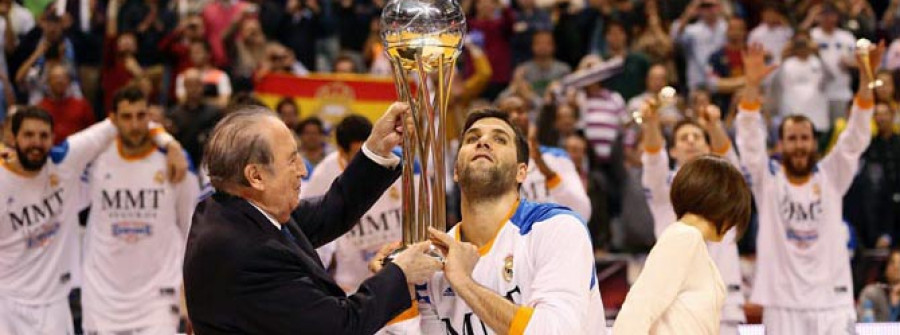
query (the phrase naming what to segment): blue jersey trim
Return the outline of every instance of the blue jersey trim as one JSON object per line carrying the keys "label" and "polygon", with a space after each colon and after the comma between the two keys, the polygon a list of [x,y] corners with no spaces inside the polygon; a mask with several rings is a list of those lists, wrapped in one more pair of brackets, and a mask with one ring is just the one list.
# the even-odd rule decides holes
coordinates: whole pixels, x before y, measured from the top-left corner
{"label": "blue jersey trim", "polygon": [[549,154],[554,157],[570,159],[570,158],[567,152],[561,148],[541,145],[540,147],[539,145],[539,152],[542,154]]}
{"label": "blue jersey trim", "polygon": [[54,164],[60,164],[65,158],[69,152],[70,146],[67,140],[65,140],[56,146],[55,146],[50,149],[49,156],[51,160]]}

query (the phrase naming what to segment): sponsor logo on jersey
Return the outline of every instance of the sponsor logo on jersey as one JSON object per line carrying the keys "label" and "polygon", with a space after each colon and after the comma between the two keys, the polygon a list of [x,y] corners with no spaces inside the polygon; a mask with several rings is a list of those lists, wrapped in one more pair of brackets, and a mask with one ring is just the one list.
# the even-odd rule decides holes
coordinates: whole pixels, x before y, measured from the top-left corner
{"label": "sponsor logo on jersey", "polygon": [[400,192],[395,185],[389,189],[389,196],[394,200],[399,200],[400,196]]}
{"label": "sponsor logo on jersey", "polygon": [[507,283],[511,282],[511,281],[513,277],[513,264],[514,264],[512,255],[509,255],[505,257],[504,261],[504,265],[501,273],[503,278]]}
{"label": "sponsor logo on jersey", "polygon": [[41,226],[39,228],[27,231],[26,244],[26,248],[29,249],[41,248],[47,245],[51,242],[53,237],[57,235],[60,229],[61,224],[58,222],[54,222],[50,224]]}
{"label": "sponsor logo on jersey", "polygon": [[56,187],[59,185],[60,181],[59,176],[54,173],[51,173],[49,176],[49,182],[51,187]]}
{"label": "sponsor logo on jersey", "polygon": [[453,288],[448,286],[446,290],[445,289],[441,296],[447,297],[451,297],[456,296],[455,292],[451,289]]}
{"label": "sponsor logo on jersey", "polygon": [[[8,212],[8,214],[13,231],[17,231],[22,228],[26,228],[39,225],[48,221],[56,216],[61,212],[63,207],[62,188],[55,190],[37,203],[27,204],[19,209]],[[8,200],[11,204],[15,200],[11,198]]]}
{"label": "sponsor logo on jersey", "polygon": [[150,224],[143,222],[117,222],[112,225],[112,236],[128,243],[134,243],[146,237],[152,236],[152,228]]}

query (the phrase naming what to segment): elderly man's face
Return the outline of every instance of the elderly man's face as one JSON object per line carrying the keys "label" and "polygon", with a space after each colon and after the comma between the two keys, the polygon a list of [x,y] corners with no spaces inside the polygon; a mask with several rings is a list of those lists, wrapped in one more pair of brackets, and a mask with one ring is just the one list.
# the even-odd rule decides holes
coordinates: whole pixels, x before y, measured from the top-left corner
{"label": "elderly man's face", "polygon": [[260,175],[260,181],[262,194],[261,199],[263,205],[271,211],[280,222],[285,222],[289,219],[290,213],[299,205],[299,195],[301,187],[301,180],[307,173],[292,133],[281,120],[271,118],[261,126],[265,128],[266,139],[273,155],[273,160],[268,169],[262,167]]}

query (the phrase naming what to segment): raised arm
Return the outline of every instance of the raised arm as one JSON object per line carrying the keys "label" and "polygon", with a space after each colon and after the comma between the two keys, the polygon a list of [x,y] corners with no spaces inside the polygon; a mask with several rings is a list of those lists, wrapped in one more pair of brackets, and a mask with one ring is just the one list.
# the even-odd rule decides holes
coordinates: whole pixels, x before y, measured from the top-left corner
{"label": "raised arm", "polygon": [[[846,192],[852,182],[857,170],[860,157],[867,148],[871,140],[870,125],[873,113],[874,103],[874,97],[873,90],[869,85],[875,78],[870,77],[864,66],[859,66],[860,85],[853,104],[846,129],[842,132],[833,149],[820,161],[820,166],[829,179],[833,181],[840,192]],[[877,47],[870,51],[868,59],[873,73],[877,73],[881,63],[881,59],[885,49],[883,40]],[[857,63],[863,64],[864,59],[858,58]]]}
{"label": "raised arm", "polygon": [[741,155],[740,160],[751,176],[751,184],[756,191],[765,175],[768,168],[768,153],[766,149],[766,143],[767,133],[761,113],[761,101],[760,86],[762,82],[777,66],[765,64],[765,51],[761,45],[753,44],[743,55],[746,84],[740,103],[736,120],[736,139],[738,150]]}

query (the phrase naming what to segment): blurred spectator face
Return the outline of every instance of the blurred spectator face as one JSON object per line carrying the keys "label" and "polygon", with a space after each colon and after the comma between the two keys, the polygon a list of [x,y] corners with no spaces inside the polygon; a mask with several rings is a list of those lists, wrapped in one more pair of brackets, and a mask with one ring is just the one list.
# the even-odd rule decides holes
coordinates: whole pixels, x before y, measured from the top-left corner
{"label": "blurred spectator face", "polygon": [[28,118],[22,122],[17,134],[14,134],[17,157],[25,170],[32,171],[37,171],[41,169],[46,162],[53,140],[52,129],[50,124],[38,119]]}
{"label": "blurred spectator face", "polygon": [[517,127],[524,133],[527,134],[529,129],[528,109],[524,100],[516,96],[511,96],[505,98],[498,103],[498,108],[502,111],[508,113],[510,122]]}
{"label": "blurred spectator face", "polygon": [[683,164],[699,156],[710,152],[709,145],[707,142],[705,132],[695,124],[686,123],[676,129],[674,135],[674,144],[670,151],[670,155],[677,160],[679,165]]}
{"label": "blurred spectator face", "polygon": [[813,52],[813,50],[810,44],[810,39],[808,35],[804,34],[799,34],[795,36],[792,42],[792,48],[796,56],[802,59],[805,59],[811,56]]}
{"label": "blurred spectator face", "polygon": [[587,144],[584,139],[579,136],[575,135],[571,135],[566,137],[564,145],[566,150],[573,162],[576,167],[580,167],[583,166]]}
{"label": "blurred spectator face", "polygon": [[552,33],[546,32],[538,32],[533,35],[532,44],[532,51],[534,58],[543,59],[552,58],[554,54],[555,50],[555,45]]}
{"label": "blurred spectator face", "polygon": [[185,18],[185,37],[191,40],[199,40],[205,38],[205,25],[200,15],[193,14]]}
{"label": "blurred spectator face", "polygon": [[777,26],[782,24],[785,20],[784,16],[781,15],[778,11],[773,8],[766,8],[761,14],[761,19],[763,23],[769,26]]}
{"label": "blurred spectator face", "polygon": [[322,147],[324,140],[324,134],[323,130],[316,125],[311,123],[304,126],[300,131],[300,139],[302,144],[304,148],[313,148]]}
{"label": "blurred spectator face", "polygon": [[70,85],[70,80],[68,70],[63,66],[57,65],[50,68],[47,78],[49,90],[53,97],[62,98],[66,96]]}
{"label": "blurred spectator face", "polygon": [[667,71],[665,66],[657,64],[651,67],[648,71],[645,84],[647,88],[647,91],[655,94],[665,87],[667,83]]}
{"label": "blurred spectator face", "polygon": [[894,285],[900,282],[900,250],[891,252],[886,265],[884,274],[887,284]]}
{"label": "blurred spectator face", "polygon": [[875,88],[876,98],[880,101],[894,101],[895,90],[893,78],[890,72],[881,72],[877,74],[877,78],[883,82],[883,85]]}
{"label": "blurred spectator face", "polygon": [[783,157],[783,163],[788,174],[795,176],[806,176],[810,174],[815,163],[817,152],[816,142],[813,130],[813,124],[808,121],[802,121],[789,118],[784,121],[780,140]]}
{"label": "blurred spectator face", "polygon": [[190,44],[190,55],[192,63],[197,67],[208,66],[210,58],[209,51],[202,43],[196,42]]}
{"label": "blurred spectator face", "polygon": [[117,49],[120,54],[134,54],[137,50],[137,44],[134,34],[126,33],[119,36],[117,40]]}
{"label": "blurred spectator face", "polygon": [[687,116],[692,118],[696,117],[694,111],[700,110],[711,104],[711,100],[710,95],[708,91],[696,89],[691,91],[690,96],[690,105],[689,109],[692,114]]}
{"label": "blurred spectator face", "polygon": [[577,117],[575,108],[568,104],[562,104],[557,107],[556,113],[555,124],[556,130],[561,134],[571,134],[576,131]]}
{"label": "blurred spectator face", "polygon": [[150,121],[160,124],[166,124],[165,112],[162,107],[158,105],[152,105],[148,107],[148,116]]}
{"label": "blurred spectator face", "polygon": [[146,100],[130,101],[124,100],[119,102],[115,112],[110,114],[110,119],[117,128],[121,140],[123,145],[130,148],[139,148],[147,144],[150,139],[149,132],[149,126],[150,116],[148,110],[148,105]]}
{"label": "blurred spectator face", "polygon": [[200,72],[196,69],[192,68],[185,71],[183,75],[183,83],[185,90],[186,101],[202,101],[203,97],[204,90],[203,86],[204,86]]}
{"label": "blurred spectator face", "polygon": [[627,36],[625,29],[620,25],[616,24],[608,26],[605,36],[607,40],[607,45],[610,50],[621,50],[626,49],[628,45]]}
{"label": "blurred spectator face", "polygon": [[42,21],[41,27],[43,31],[43,36],[47,42],[52,44],[57,43],[61,41],[63,36],[63,28],[62,23],[60,18],[55,16],[51,14],[50,17],[46,18]]}
{"label": "blurred spectator face", "polygon": [[269,43],[266,47],[266,57],[271,66],[271,70],[274,72],[289,72],[292,64],[291,57],[287,48],[280,44],[276,43]]}
{"label": "blurred spectator face", "polygon": [[293,104],[285,103],[281,104],[277,112],[280,117],[290,130],[296,129],[299,123],[299,118],[296,106]]}
{"label": "blurred spectator face", "polygon": [[826,30],[830,30],[835,29],[838,25],[840,21],[840,14],[834,9],[825,9],[819,16],[818,22],[821,27]]}
{"label": "blurred spectator face", "polygon": [[256,19],[247,19],[243,21],[241,32],[241,35],[244,39],[245,43],[253,45],[260,45],[265,44],[266,40],[261,28],[259,21]]}
{"label": "blurred spectator face", "polygon": [[343,58],[344,59],[339,59],[335,61],[334,68],[334,73],[356,73],[355,69],[355,65],[353,61],[349,59]]}
{"label": "blurred spectator face", "polygon": [[726,33],[726,37],[729,44],[743,44],[746,39],[747,32],[746,31],[746,24],[742,19],[738,18],[733,18],[729,20],[727,29]]}
{"label": "blurred spectator face", "polygon": [[718,19],[720,11],[720,6],[718,0],[702,0],[700,5],[698,9],[698,15],[702,20],[710,22]]}
{"label": "blurred spectator face", "polygon": [[135,83],[140,90],[142,91],[145,96],[149,97],[153,94],[154,88],[153,81],[147,76],[143,76],[141,77],[135,78]]}
{"label": "blurred spectator face", "polygon": [[889,133],[893,132],[893,112],[888,105],[883,103],[880,103],[876,105],[873,117],[878,128],[878,132],[882,134]]}

